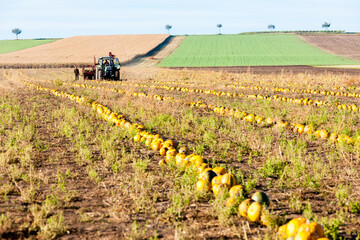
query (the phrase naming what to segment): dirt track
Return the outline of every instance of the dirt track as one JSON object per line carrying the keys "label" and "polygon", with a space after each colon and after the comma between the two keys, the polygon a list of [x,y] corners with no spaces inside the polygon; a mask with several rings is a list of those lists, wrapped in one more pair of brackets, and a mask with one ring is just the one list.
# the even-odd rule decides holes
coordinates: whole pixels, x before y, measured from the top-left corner
{"label": "dirt track", "polygon": [[144,56],[137,58],[133,61],[127,64],[124,65],[128,66],[147,67],[152,67],[158,64],[166,57],[172,53],[181,43],[185,38],[185,36],[173,36],[175,37],[170,37],[150,52]]}
{"label": "dirt track", "polygon": [[318,35],[312,34],[314,35],[304,35],[298,36],[302,39],[310,44],[320,48],[326,51],[331,53],[345,56],[356,60],[360,60],[360,34],[341,34]]}

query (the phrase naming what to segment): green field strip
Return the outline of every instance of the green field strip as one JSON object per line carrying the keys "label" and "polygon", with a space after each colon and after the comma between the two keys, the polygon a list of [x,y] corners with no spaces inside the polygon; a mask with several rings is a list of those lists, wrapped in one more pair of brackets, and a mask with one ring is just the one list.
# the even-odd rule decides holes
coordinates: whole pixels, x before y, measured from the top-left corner
{"label": "green field strip", "polygon": [[308,44],[295,35],[289,34],[259,34],[255,35],[215,35],[193,36],[188,36],[176,50],[162,61],[158,66],[163,67],[201,67],[224,66],[264,66],[309,65],[313,66],[332,65],[359,65],[360,62],[341,56],[328,53],[318,48]]}
{"label": "green field strip", "polygon": [[42,39],[40,40],[0,40],[0,54],[2,54],[6,53],[13,52],[29,48],[44,44],[53,42],[57,40],[58,39]]}

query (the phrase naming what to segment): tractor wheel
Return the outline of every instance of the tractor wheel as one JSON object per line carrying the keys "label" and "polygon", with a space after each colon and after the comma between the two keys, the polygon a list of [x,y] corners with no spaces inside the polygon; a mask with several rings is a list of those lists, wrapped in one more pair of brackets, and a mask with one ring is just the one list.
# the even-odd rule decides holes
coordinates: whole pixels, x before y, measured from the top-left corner
{"label": "tractor wheel", "polygon": [[120,76],[120,72],[118,71],[115,72],[115,77],[114,78],[115,80],[119,80],[120,78],[119,74]]}

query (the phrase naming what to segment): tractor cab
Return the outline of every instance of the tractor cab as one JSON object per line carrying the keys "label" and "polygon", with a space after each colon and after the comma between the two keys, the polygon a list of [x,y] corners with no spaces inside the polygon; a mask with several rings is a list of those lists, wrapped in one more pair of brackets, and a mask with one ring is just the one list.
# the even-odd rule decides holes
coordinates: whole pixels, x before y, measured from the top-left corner
{"label": "tractor cab", "polygon": [[110,51],[109,56],[99,58],[97,63],[96,66],[96,79],[108,79],[119,80],[120,78],[120,63],[118,59]]}

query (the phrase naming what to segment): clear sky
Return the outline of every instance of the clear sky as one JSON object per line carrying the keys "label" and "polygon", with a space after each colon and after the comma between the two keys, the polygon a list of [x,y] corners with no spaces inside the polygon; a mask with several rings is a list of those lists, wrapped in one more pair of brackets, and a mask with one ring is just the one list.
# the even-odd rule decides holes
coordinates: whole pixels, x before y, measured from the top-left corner
{"label": "clear sky", "polygon": [[223,34],[234,34],[242,32],[267,30],[269,24],[274,24],[277,30],[322,30],[321,26],[325,21],[331,23],[330,30],[343,30],[351,32],[360,32],[360,0],[240,0],[129,0],[125,1],[120,0],[14,0],[0,0],[0,39],[14,39],[15,35],[10,31],[18,26],[23,32],[19,35],[19,39],[40,38],[60,38],[81,35],[143,34],[153,34],[166,33],[165,24],[173,25],[170,33],[175,35],[190,34],[216,34],[219,29],[215,26],[220,22],[223,26],[221,30]]}

